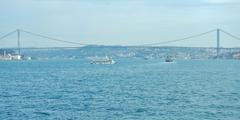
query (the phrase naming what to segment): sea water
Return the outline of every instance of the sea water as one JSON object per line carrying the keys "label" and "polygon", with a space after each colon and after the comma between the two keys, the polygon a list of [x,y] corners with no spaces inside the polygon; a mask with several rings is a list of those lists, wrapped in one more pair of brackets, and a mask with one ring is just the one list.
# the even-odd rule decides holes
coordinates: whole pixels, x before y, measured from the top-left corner
{"label": "sea water", "polygon": [[89,60],[44,60],[22,61],[0,61],[0,120],[28,120],[26,119],[37,120],[55,119],[60,120],[240,120],[240,61],[236,60],[189,60],[177,61],[174,63],[165,63],[160,60],[124,59],[119,59],[115,65],[99,65],[89,64]]}

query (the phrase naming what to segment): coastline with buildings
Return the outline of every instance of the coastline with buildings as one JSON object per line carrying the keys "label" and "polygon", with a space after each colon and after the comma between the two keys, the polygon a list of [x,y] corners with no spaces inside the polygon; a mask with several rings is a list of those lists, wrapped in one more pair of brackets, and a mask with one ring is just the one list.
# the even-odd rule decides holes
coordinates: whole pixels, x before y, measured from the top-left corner
{"label": "coastline with buildings", "polygon": [[[180,59],[184,60],[189,59],[201,59],[205,60],[210,59],[216,59],[216,49],[214,48],[207,48],[185,47],[140,47],[112,46],[84,46],[86,47],[74,48],[53,48],[37,49],[31,48],[33,49],[22,49],[22,55],[20,55],[16,54],[14,50],[8,50],[7,53],[4,49],[0,50],[0,60],[17,60],[44,59],[79,59],[92,57],[97,56],[103,57],[104,56],[108,56],[116,58],[142,58],[147,60],[150,59],[163,59],[168,55],[172,56],[176,59]],[[221,48],[219,56],[220,59],[240,59],[240,48]],[[24,57],[26,56],[32,56],[30,57]]]}
{"label": "coastline with buildings", "polygon": [[13,60],[31,60],[32,58],[31,57],[27,57],[20,54],[14,52],[14,50],[7,50],[9,51],[5,50],[1,50],[0,56],[0,60],[8,60],[6,61]]}
{"label": "coastline with buildings", "polygon": [[5,50],[4,51],[3,49],[2,54],[0,54],[0,60],[21,60],[22,58],[22,56],[18,54],[14,53],[10,52],[12,53],[10,53]]}

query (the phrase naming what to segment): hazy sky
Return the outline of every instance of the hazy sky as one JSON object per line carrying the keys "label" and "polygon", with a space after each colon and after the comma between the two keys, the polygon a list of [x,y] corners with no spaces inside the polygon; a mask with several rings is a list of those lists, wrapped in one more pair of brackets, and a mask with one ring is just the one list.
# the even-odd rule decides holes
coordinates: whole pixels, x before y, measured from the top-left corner
{"label": "hazy sky", "polygon": [[[240,4],[239,0],[0,0],[0,35],[4,34],[18,28],[37,33],[43,34],[57,38],[75,42],[99,44],[113,45],[117,44],[124,45],[132,45],[158,42],[176,39],[203,32],[216,28],[220,28],[240,36]],[[187,41],[184,43],[177,43],[172,45],[201,46],[210,46],[215,45],[215,34],[211,34],[208,36],[193,40],[193,42]],[[240,40],[239,42],[223,36],[224,40],[222,44],[231,46],[240,46]],[[39,39],[31,36],[24,36],[33,39]]]}

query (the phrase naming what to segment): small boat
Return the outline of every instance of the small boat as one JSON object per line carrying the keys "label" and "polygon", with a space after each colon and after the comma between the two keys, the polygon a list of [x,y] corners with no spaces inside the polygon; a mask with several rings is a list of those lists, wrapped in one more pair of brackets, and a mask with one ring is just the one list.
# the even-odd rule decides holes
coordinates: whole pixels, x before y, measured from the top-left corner
{"label": "small boat", "polygon": [[115,61],[111,58],[110,59],[107,55],[105,58],[96,58],[91,61],[91,64],[114,64],[117,62]]}
{"label": "small boat", "polygon": [[173,58],[169,56],[167,56],[165,60],[165,62],[173,62]]}

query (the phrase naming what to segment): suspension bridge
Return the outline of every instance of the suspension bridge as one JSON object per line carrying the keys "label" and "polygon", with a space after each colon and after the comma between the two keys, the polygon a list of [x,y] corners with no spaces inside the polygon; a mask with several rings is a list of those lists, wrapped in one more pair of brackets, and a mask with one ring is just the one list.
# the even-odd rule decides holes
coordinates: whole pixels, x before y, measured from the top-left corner
{"label": "suspension bridge", "polygon": [[[150,43],[135,45],[134,46],[138,46],[151,47],[155,46],[164,45],[172,43],[176,43],[177,42],[189,40],[195,38],[201,37],[202,36],[206,36],[204,35],[215,33],[216,37],[215,36],[216,44],[215,48],[216,50],[216,58],[218,58],[220,54],[221,46],[220,48],[221,42],[221,35],[224,34],[231,37],[232,38],[240,41],[240,37],[236,36],[237,35],[231,34],[231,33],[221,29],[214,29],[205,32],[193,35],[178,39],[171,40],[159,42],[154,43]],[[12,49],[14,49],[17,50],[17,54],[20,55],[21,55],[21,34],[24,33],[28,34],[29,35],[45,39],[51,41],[59,42],[60,43],[76,45],[79,47],[91,45],[97,46],[102,45],[104,44],[87,44],[78,42],[74,42],[60,39],[41,34],[28,31],[21,29],[17,29],[4,35],[0,37],[0,41],[5,39],[10,36],[17,35],[17,47]],[[127,46],[131,46],[133,45],[125,45]]]}

